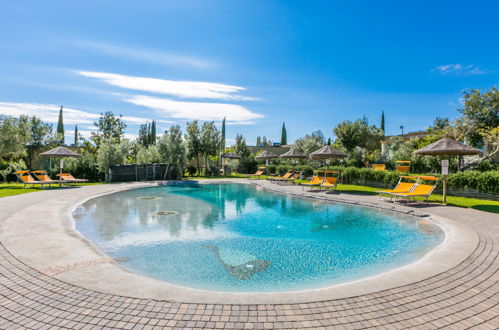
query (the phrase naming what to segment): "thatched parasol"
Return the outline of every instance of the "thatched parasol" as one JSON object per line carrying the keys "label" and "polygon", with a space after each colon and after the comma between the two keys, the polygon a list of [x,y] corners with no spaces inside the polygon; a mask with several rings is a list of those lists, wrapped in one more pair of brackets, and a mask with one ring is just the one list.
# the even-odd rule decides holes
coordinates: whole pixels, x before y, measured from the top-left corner
{"label": "thatched parasol", "polygon": [[[414,151],[414,154],[421,155],[446,156],[453,156],[474,155],[481,154],[481,151],[470,146],[464,144],[456,140],[449,138],[443,138],[418,150]],[[443,203],[446,204],[446,174],[443,177]]]}
{"label": "thatched parasol", "polygon": [[265,159],[267,167],[269,164],[269,159],[278,158],[278,156],[271,152],[272,151],[266,150],[259,155],[254,158],[258,160],[263,159]]}
{"label": "thatched parasol", "polygon": [[327,145],[311,153],[309,156],[312,160],[322,160],[334,158],[338,159],[339,158],[344,158],[348,155],[344,153],[328,145]]}
{"label": "thatched parasol", "polygon": [[234,152],[229,152],[221,155],[222,158],[233,159],[239,159],[243,158]]}
{"label": "thatched parasol", "polygon": [[[81,155],[75,152],[74,152],[63,146],[60,146],[40,154],[41,157],[56,158],[60,158],[60,174],[64,173],[63,172],[63,168],[64,164],[63,158],[68,157],[81,157]],[[61,182],[59,182],[59,186],[61,186]],[[61,176],[59,176],[60,181],[61,180]]]}
{"label": "thatched parasol", "polygon": [[470,146],[464,144],[456,140],[449,138],[443,138],[416,151],[413,153],[420,155],[440,155],[444,156],[463,155],[475,155],[483,152]]}
{"label": "thatched parasol", "polygon": [[307,155],[297,150],[293,149],[292,149],[287,152],[278,156],[281,158],[292,159],[296,159],[307,158]]}
{"label": "thatched parasol", "polygon": [[[236,159],[241,159],[243,158],[234,152],[229,152],[221,155],[222,161],[222,165],[223,163],[223,158],[226,158],[231,160],[230,169],[232,173],[233,164],[233,161]],[[224,175],[226,174],[224,170]]]}

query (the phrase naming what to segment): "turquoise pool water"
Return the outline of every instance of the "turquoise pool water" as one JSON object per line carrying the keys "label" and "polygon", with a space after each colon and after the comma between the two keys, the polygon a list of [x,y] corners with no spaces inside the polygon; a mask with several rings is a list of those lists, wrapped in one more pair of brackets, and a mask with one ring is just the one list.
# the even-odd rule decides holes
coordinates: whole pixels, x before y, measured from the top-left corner
{"label": "turquoise pool water", "polygon": [[174,284],[195,288],[224,291],[282,291],[317,288],[374,275],[415,261],[443,240],[444,232],[427,220],[374,209],[300,198],[270,192],[250,184],[221,184],[193,185],[186,186],[163,186],[125,191],[92,199],[78,207],[74,213],[77,229],[111,257],[126,258],[122,264],[132,271]]}

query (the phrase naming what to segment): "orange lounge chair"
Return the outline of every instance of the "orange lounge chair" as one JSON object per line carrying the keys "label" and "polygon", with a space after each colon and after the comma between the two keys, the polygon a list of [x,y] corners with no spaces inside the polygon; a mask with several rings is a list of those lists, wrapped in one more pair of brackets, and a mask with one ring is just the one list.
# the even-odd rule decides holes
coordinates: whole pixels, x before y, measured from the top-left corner
{"label": "orange lounge chair", "polygon": [[324,189],[329,188],[336,189],[337,185],[337,177],[329,176],[326,175],[331,174],[338,174],[338,171],[326,171],[324,172],[325,176],[323,183],[320,185],[321,191],[323,187]]}
{"label": "orange lounge chair", "polygon": [[33,188],[35,184],[36,185],[40,185],[43,189],[43,185],[48,184],[50,188],[50,184],[57,183],[60,181],[54,181],[56,182],[50,181],[38,181],[33,178],[30,174],[29,171],[16,171],[15,174],[18,179],[24,184],[24,189],[28,185],[32,185]]}
{"label": "orange lounge chair", "polygon": [[435,177],[424,176],[420,176],[417,181],[422,180],[434,181],[434,185],[422,184],[417,183],[413,189],[409,192],[401,193],[391,193],[391,195],[395,197],[395,201],[397,197],[406,198],[408,202],[412,196],[414,201],[416,201],[416,197],[424,197],[426,202],[428,202],[428,199],[436,187],[439,179]]}
{"label": "orange lounge chair", "polygon": [[89,181],[86,179],[77,179],[73,177],[70,173],[60,173],[62,174],[57,174],[58,177],[63,180],[67,182],[76,183],[83,183]]}
{"label": "orange lounge chair", "polygon": [[293,182],[298,179],[299,179],[302,174],[302,172],[301,171],[297,172],[293,171],[292,175],[286,178],[283,177],[282,179],[276,181],[290,182]]}
{"label": "orange lounge chair", "polygon": [[38,171],[34,171],[30,172],[40,181],[49,182],[55,183],[53,184],[63,183],[67,183],[67,181],[63,180],[54,180],[48,176],[47,172],[43,170],[36,170]]}
{"label": "orange lounge chair", "polygon": [[258,170],[253,174],[248,175],[251,177],[260,177],[264,172],[266,167],[264,166],[260,166],[262,167],[258,167]]}
{"label": "orange lounge chair", "polygon": [[[303,186],[303,190],[306,186],[311,187],[315,187],[319,186],[323,183],[324,179],[324,176],[316,175],[315,176],[315,173],[310,182],[306,183],[299,184]],[[324,173],[322,172],[316,172],[319,173]]]}
{"label": "orange lounge chair", "polygon": [[268,180],[273,181],[285,181],[290,179],[294,172],[295,171],[290,169],[288,172],[281,177],[277,176],[269,177]]}
{"label": "orange lounge chair", "polygon": [[[391,190],[383,190],[377,191],[375,192],[379,194],[379,199],[381,199],[382,195],[387,195],[393,197],[392,193],[393,194],[400,193],[406,193],[410,192],[414,188],[418,181],[418,177],[406,176],[400,176],[399,180],[395,188]],[[402,181],[403,179],[416,180],[416,182],[404,182]]]}

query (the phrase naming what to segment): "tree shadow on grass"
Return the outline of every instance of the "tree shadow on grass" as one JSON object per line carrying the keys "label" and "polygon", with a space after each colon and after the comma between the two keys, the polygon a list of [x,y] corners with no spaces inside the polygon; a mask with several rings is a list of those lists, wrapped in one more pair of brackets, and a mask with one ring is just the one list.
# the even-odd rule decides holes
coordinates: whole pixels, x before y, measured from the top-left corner
{"label": "tree shadow on grass", "polygon": [[351,189],[341,189],[337,190],[338,193],[342,193],[356,195],[358,194],[363,195],[377,195],[377,193],[376,192],[359,190]]}
{"label": "tree shadow on grass", "polygon": [[482,211],[494,213],[499,213],[499,205],[472,205],[471,208]]}

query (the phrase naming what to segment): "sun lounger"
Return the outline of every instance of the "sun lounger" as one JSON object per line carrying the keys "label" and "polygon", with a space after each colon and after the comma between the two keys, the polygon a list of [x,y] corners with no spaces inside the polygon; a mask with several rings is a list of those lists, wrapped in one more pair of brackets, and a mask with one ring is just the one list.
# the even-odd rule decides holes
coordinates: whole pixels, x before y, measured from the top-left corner
{"label": "sun lounger", "polygon": [[[415,186],[418,180],[418,178],[417,177],[409,176],[400,176],[399,180],[395,188],[391,190],[383,190],[377,191],[375,192],[379,194],[379,199],[381,199],[382,195],[388,195],[389,197],[393,197],[393,195],[391,194],[398,193],[406,193],[411,192],[411,191]],[[414,182],[403,182],[403,180],[417,180]]]}
{"label": "sun lounger", "polygon": [[297,172],[293,171],[292,173],[293,174],[288,177],[283,177],[280,179],[275,181],[282,182],[289,182],[293,183],[295,180],[299,179],[302,174],[302,172],[301,171]]}
{"label": "sun lounger", "polygon": [[401,172],[409,172],[410,168],[410,165],[411,161],[396,161],[396,171]]}
{"label": "sun lounger", "polygon": [[268,180],[273,181],[285,181],[289,180],[289,179],[293,174],[294,172],[295,171],[290,169],[286,174],[281,177],[277,176],[269,177]]}
{"label": "sun lounger", "polygon": [[62,174],[57,174],[58,177],[63,180],[68,182],[75,183],[83,183],[89,181],[86,179],[79,179],[75,178],[69,173],[60,173]]}
{"label": "sun lounger", "polygon": [[385,164],[372,164],[372,169],[376,171],[385,171],[386,169],[386,168]]}
{"label": "sun lounger", "polygon": [[43,189],[43,185],[44,185],[48,184],[50,188],[50,184],[57,183],[59,182],[57,181],[54,182],[50,181],[38,181],[33,178],[30,174],[29,171],[16,171],[15,174],[18,179],[24,184],[24,189],[28,185],[32,185],[33,188],[36,185],[40,185]]}
{"label": "sun lounger", "polygon": [[408,199],[406,200],[409,201],[411,196],[415,202],[417,197],[424,197],[426,202],[434,190],[438,182],[438,178],[425,176],[418,177],[419,181],[424,180],[430,181],[434,181],[434,185],[416,183],[413,189],[409,192],[403,193],[391,193],[391,195],[395,197],[395,201],[397,197]]}
{"label": "sun lounger", "polygon": [[328,177],[325,177],[324,182],[320,185],[321,191],[323,187],[325,189],[329,188],[336,189],[337,185],[337,177],[333,177],[332,176]]}
{"label": "sun lounger", "polygon": [[49,182],[53,184],[60,184],[58,185],[64,184],[68,185],[70,182],[71,181],[63,180],[54,180],[48,176],[47,172],[43,170],[36,170],[38,171],[33,171],[31,172],[38,180],[43,181],[47,183]]}
{"label": "sun lounger", "polygon": [[[323,182],[324,180],[324,176],[316,175],[314,175],[311,180],[310,182],[306,183],[299,184],[303,186],[303,190],[306,187],[316,187],[320,186]],[[324,172],[319,172],[322,173]]]}
{"label": "sun lounger", "polygon": [[248,175],[251,177],[260,177],[264,172],[266,167],[264,166],[260,166],[262,167],[258,167],[258,170],[253,174]]}

